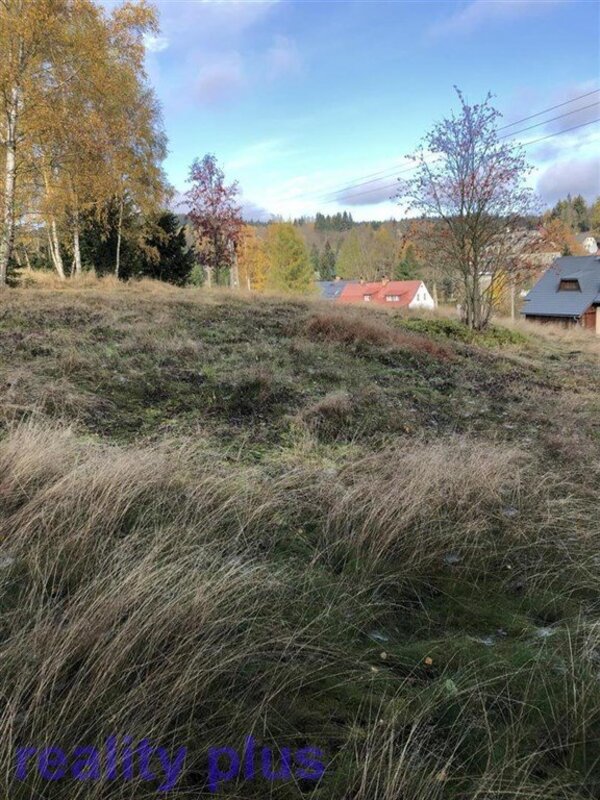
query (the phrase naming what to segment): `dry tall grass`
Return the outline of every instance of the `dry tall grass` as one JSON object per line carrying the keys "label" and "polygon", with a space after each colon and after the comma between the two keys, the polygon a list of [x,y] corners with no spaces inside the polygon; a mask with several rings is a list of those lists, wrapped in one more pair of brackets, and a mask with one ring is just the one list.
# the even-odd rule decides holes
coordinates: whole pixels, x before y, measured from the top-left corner
{"label": "dry tall grass", "polygon": [[532,322],[520,317],[514,320],[507,317],[499,316],[493,319],[493,323],[518,332],[534,339],[541,340],[554,346],[558,346],[567,349],[579,349],[594,354],[600,355],[600,337],[596,336],[594,331],[577,326],[571,326],[567,327],[561,324],[543,324]]}
{"label": "dry tall grass", "polygon": [[94,271],[87,271],[78,276],[72,276],[66,280],[61,280],[55,272],[43,270],[23,270],[19,277],[19,287],[23,289],[67,292],[76,291],[127,292],[129,290],[141,290],[148,294],[167,294],[178,291],[177,288],[167,283],[146,278],[136,279],[126,282],[121,281],[113,275],[98,276]]}
{"label": "dry tall grass", "polygon": [[[332,474],[304,461],[265,471],[232,465],[197,441],[172,441],[144,447],[119,447],[83,442],[67,429],[30,423],[15,427],[0,443],[0,507],[2,523],[2,565],[0,569],[0,680],[2,685],[0,775],[6,797],[46,796],[47,784],[34,773],[24,786],[14,778],[14,750],[19,744],[52,745],[98,744],[112,731],[191,748],[180,796],[204,796],[203,758],[209,744],[236,743],[245,733],[259,731],[267,738],[302,741],[322,735],[323,717],[302,727],[305,704],[319,703],[328,682],[353,687],[367,699],[378,673],[345,650],[344,641],[363,634],[382,611],[381,586],[423,586],[447,569],[445,558],[451,552],[465,574],[483,575],[506,566],[547,584],[565,577],[574,585],[590,554],[589,542],[574,536],[561,548],[555,535],[572,511],[564,503],[547,512],[557,488],[522,451],[458,439],[394,449],[341,466]],[[489,690],[468,670],[461,685],[449,684],[442,674],[428,689],[425,685],[403,710],[403,692],[423,667],[416,663],[390,684],[392,691],[372,720],[372,709],[361,709],[362,722],[337,732],[329,769],[333,776],[327,797],[360,800],[422,799],[445,796],[449,786],[472,782],[471,797],[492,797],[495,791],[523,791],[541,799],[543,790],[532,784],[537,759],[519,765],[523,741],[501,774],[481,771],[497,743],[484,737],[473,752],[473,739],[488,714],[482,691],[508,692],[509,676]],[[574,756],[597,711],[598,695],[576,661],[584,650],[588,664],[596,657],[598,635],[594,627],[583,644],[574,644],[570,672],[582,692],[566,714],[573,724],[544,745]],[[151,794],[142,780],[122,784],[58,782],[52,786],[52,798],[145,798]],[[265,797],[265,788],[247,783],[231,789],[231,797]],[[548,690],[553,715],[565,714],[563,700]],[[286,784],[284,797],[301,797],[304,789]],[[451,710],[451,724],[431,722]],[[508,766],[519,773],[509,783]]]}
{"label": "dry tall grass", "polygon": [[207,797],[206,755],[209,745],[239,746],[248,732],[277,749],[311,744],[327,750],[328,766],[323,784],[238,781],[222,786],[223,797],[334,800],[414,800],[511,797],[579,799],[598,796],[600,719],[598,608],[598,553],[595,361],[545,339],[545,328],[510,341],[508,353],[491,334],[484,349],[450,325],[423,324],[371,310],[333,308],[317,302],[234,298],[222,293],[105,282],[55,291],[21,290],[0,296],[2,331],[0,480],[0,796],[14,798],[141,800],[156,795],[156,782],[44,782],[33,770],[27,782],[15,780],[15,747],[98,745],[112,732],[170,747],[188,746],[187,768],[172,796]]}

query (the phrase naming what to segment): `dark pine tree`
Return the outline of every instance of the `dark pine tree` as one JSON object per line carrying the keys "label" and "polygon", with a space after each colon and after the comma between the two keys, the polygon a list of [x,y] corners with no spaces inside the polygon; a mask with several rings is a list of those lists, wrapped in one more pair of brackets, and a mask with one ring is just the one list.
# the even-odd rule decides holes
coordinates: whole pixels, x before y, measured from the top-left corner
{"label": "dark pine tree", "polygon": [[580,232],[584,232],[590,229],[589,211],[585,200],[582,195],[577,195],[572,201],[572,207],[575,215],[575,219],[577,227]]}
{"label": "dark pine tree", "polygon": [[320,275],[322,280],[333,280],[335,277],[335,272],[336,258],[329,241],[327,241],[320,259]]}
{"label": "dark pine tree", "polygon": [[409,243],[406,248],[402,258],[395,267],[394,274],[394,279],[399,280],[411,280],[417,278],[420,265],[420,263],[416,255],[414,246]]}
{"label": "dark pine tree", "polygon": [[178,217],[170,211],[164,211],[149,228],[148,232],[144,237],[148,252],[152,254],[145,257],[141,266],[141,275],[177,285],[184,285],[188,280],[195,262],[194,254],[186,244],[185,227],[180,225]]}
{"label": "dark pine tree", "polygon": [[342,230],[346,231],[351,229],[353,227],[354,223],[353,219],[351,214],[345,211],[344,211],[342,215]]}
{"label": "dark pine tree", "polygon": [[[120,277],[124,279],[144,276],[180,285],[187,281],[195,262],[194,255],[186,245],[185,232],[176,215],[169,211],[164,211],[154,218],[144,221],[139,214],[126,207],[123,222],[123,233],[121,249]],[[107,208],[104,223],[91,216],[85,219],[82,228],[81,243],[82,261],[87,267],[92,268],[100,275],[114,274],[118,227],[118,209],[112,205]]]}
{"label": "dark pine tree", "polygon": [[316,273],[320,273],[320,256],[319,251],[317,245],[313,243],[310,252],[310,262],[314,272]]}
{"label": "dark pine tree", "polygon": [[325,230],[326,220],[325,216],[321,212],[317,212],[315,219],[315,230],[320,231]]}
{"label": "dark pine tree", "polygon": [[[95,270],[98,275],[115,274],[115,259],[117,250],[119,209],[116,202],[109,202],[99,220],[97,215],[87,214],[82,219],[82,229],[80,239],[81,256],[84,267]],[[139,244],[139,238],[143,225],[141,217],[133,208],[131,202],[126,202],[123,211],[119,276],[124,280],[139,274],[144,256]]]}

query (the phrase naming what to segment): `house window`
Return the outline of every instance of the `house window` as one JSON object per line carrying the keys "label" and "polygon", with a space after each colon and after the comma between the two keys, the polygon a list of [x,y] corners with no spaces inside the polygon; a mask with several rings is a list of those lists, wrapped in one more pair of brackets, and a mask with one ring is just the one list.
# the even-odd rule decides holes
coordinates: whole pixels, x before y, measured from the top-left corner
{"label": "house window", "polygon": [[369,294],[365,294],[363,297],[364,301],[369,302],[367,301],[371,301],[372,296]]}
{"label": "house window", "polygon": [[579,281],[576,279],[561,279],[559,284],[558,291],[581,291]]}
{"label": "house window", "polygon": [[386,295],[385,298],[387,302],[399,302],[400,299],[399,295]]}

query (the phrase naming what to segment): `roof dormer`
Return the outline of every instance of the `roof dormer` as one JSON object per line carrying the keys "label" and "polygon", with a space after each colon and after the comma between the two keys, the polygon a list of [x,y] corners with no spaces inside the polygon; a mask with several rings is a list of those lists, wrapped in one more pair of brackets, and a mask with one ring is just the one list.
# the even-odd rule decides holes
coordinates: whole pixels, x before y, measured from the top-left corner
{"label": "roof dormer", "polygon": [[558,291],[574,291],[581,292],[581,287],[578,278],[562,278],[559,283]]}

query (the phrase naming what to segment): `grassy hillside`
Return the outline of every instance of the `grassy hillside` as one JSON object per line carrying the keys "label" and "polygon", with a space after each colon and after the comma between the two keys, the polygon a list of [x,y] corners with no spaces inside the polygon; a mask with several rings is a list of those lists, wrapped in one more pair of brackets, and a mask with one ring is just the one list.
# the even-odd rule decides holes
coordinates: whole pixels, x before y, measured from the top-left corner
{"label": "grassy hillside", "polygon": [[0,650],[2,795],[11,798],[145,798],[155,796],[161,780],[44,780],[32,768],[23,781],[15,778],[15,747],[99,745],[114,732],[174,749],[188,747],[185,768],[171,796],[210,797],[207,750],[227,745],[241,751],[249,734],[285,762],[284,748],[318,747],[325,754],[326,772],[319,783],[296,772],[273,783],[260,776],[220,781],[221,797],[342,800],[431,800],[437,798],[584,798],[600,796],[600,627],[598,623],[600,375],[596,343],[582,335],[498,327],[478,339],[450,320],[334,308],[319,302],[241,298],[141,284],[117,289],[107,284],[76,290],[19,289],[0,296]]}

